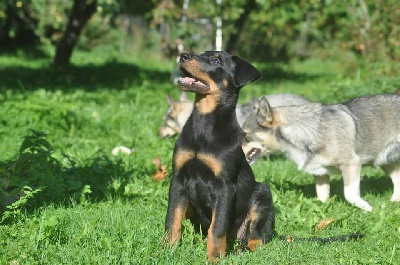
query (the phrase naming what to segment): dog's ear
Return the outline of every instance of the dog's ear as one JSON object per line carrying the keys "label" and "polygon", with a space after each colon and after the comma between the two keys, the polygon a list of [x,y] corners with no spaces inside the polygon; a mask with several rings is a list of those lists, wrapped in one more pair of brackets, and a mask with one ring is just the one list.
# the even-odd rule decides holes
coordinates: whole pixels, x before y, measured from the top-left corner
{"label": "dog's ear", "polygon": [[254,105],[254,109],[259,109],[260,105],[260,102],[261,100],[257,98],[253,98]]}
{"label": "dog's ear", "polygon": [[167,101],[169,106],[173,105],[174,101],[175,102],[173,98],[169,95],[167,93],[166,98],[167,96]]}
{"label": "dog's ear", "polygon": [[236,63],[235,76],[235,80],[234,80],[236,88],[240,88],[242,87],[248,83],[256,80],[262,76],[262,74],[252,65],[248,62],[241,58],[237,56],[232,56],[233,61]]}
{"label": "dog's ear", "polygon": [[257,124],[262,127],[268,127],[272,124],[273,120],[272,108],[270,106],[266,97],[262,97],[261,102],[260,100],[260,105],[257,112]]}

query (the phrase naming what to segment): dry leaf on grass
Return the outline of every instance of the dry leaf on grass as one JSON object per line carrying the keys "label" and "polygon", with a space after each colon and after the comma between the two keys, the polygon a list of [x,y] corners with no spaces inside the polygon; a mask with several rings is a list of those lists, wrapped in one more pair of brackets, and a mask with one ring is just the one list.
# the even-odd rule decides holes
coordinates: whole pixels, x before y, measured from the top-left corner
{"label": "dry leaf on grass", "polygon": [[325,229],[331,225],[334,221],[334,220],[335,219],[331,218],[326,220],[321,220],[316,229],[317,231]]}
{"label": "dry leaf on grass", "polygon": [[153,174],[152,179],[157,182],[158,182],[165,179],[165,178],[169,173],[166,168],[168,167],[166,165],[162,165],[160,157],[154,157],[152,160],[153,164],[157,167],[156,172]]}
{"label": "dry leaf on grass", "polygon": [[287,242],[292,243],[293,241],[292,237],[289,235],[288,235],[285,237]]}

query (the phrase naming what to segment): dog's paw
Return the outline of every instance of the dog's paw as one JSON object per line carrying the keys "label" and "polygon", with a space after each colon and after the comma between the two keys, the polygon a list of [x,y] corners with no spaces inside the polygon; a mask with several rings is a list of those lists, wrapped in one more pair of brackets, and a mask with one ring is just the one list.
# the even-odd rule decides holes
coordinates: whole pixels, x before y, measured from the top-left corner
{"label": "dog's paw", "polygon": [[351,204],[363,210],[368,212],[372,211],[372,207],[367,201],[363,200],[360,196],[355,194],[352,191],[350,194],[349,189],[348,187],[346,191],[346,186],[345,189],[345,199]]}
{"label": "dog's paw", "polygon": [[263,243],[261,239],[251,239],[253,240],[249,240],[248,245],[249,250],[252,252],[254,252],[255,251],[257,247],[259,247],[263,246]]}
{"label": "dog's paw", "polygon": [[317,196],[318,200],[324,203],[327,202],[328,198],[329,200],[329,193],[327,194],[317,194]]}
{"label": "dog's paw", "polygon": [[390,200],[392,202],[400,202],[400,195],[395,196],[395,194],[393,194]]}
{"label": "dog's paw", "polygon": [[367,202],[361,199],[358,200],[352,203],[357,207],[360,208],[365,211],[369,212],[372,211],[372,206]]}

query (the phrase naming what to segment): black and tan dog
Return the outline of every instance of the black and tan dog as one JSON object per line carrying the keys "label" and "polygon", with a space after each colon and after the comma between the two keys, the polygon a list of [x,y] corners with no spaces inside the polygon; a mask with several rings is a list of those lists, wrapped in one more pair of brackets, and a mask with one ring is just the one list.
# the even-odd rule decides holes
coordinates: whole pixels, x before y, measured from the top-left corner
{"label": "black and tan dog", "polygon": [[241,241],[252,251],[272,239],[274,229],[275,215],[271,192],[268,186],[257,182],[242,150],[242,133],[235,115],[235,109],[240,89],[245,85],[261,77],[261,73],[245,60],[224,52],[214,52],[208,51],[200,55],[181,54],[179,64],[182,77],[177,81],[182,90],[196,93],[193,111],[185,125],[175,147],[173,158],[173,174],[169,194],[169,202],[165,225],[166,239],[172,245],[181,239],[182,222],[185,217],[190,219],[196,228],[200,228],[208,236],[207,243],[207,256],[210,261],[214,261],[225,255],[228,241],[237,239]]}

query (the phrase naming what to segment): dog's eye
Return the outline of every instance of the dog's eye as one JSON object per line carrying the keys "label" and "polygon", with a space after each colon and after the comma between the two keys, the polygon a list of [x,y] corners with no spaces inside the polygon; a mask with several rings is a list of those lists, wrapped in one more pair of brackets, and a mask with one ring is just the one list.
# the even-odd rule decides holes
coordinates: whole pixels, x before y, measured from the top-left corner
{"label": "dog's eye", "polygon": [[215,57],[210,57],[210,63],[211,63],[216,66],[219,65],[220,65],[220,61],[219,58]]}
{"label": "dog's eye", "polygon": [[246,142],[250,142],[251,140],[251,135],[247,133],[243,132],[243,137]]}
{"label": "dog's eye", "polygon": [[242,132],[243,134],[243,139],[247,142],[248,142],[247,137],[248,139],[248,133],[244,132]]}

